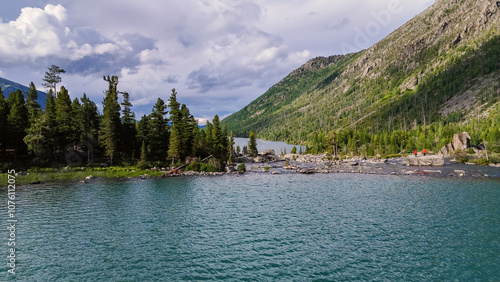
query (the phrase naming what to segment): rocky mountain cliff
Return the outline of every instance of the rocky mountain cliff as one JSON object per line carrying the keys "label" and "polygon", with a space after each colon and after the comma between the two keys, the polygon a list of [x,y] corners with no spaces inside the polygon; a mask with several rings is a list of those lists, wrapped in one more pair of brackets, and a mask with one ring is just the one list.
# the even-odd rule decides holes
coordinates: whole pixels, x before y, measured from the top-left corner
{"label": "rocky mountain cliff", "polygon": [[305,143],[317,132],[350,128],[363,128],[372,133],[410,128],[448,120],[464,121],[473,117],[490,117],[496,115],[500,97],[500,1],[484,0],[438,0],[432,6],[368,49],[354,54],[315,58],[291,73],[250,104],[222,121],[238,136],[246,136],[252,128],[260,138]]}

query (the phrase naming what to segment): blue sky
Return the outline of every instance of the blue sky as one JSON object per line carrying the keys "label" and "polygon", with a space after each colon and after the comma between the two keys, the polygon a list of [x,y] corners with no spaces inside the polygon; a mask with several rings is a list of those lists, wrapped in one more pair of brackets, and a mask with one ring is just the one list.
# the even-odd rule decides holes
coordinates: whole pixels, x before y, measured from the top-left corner
{"label": "blue sky", "polygon": [[55,64],[67,70],[62,76],[63,82],[73,97],[81,97],[85,91],[97,104],[101,102],[107,85],[102,79],[102,75],[118,75],[120,79],[119,90],[130,92],[136,115],[148,114],[157,98],[168,99],[172,88],[176,88],[180,102],[187,104],[193,114],[201,123],[217,114],[222,117],[237,111],[262,94],[271,86],[311,58],[357,51],[369,47],[430,6],[435,1],[425,0],[353,0],[349,1],[323,0],[300,1],[296,0],[195,0],[173,1],[158,0],[138,1],[134,0],[36,1],[2,1],[0,7],[0,76],[27,85],[31,80],[41,89],[42,79],[48,66]]}

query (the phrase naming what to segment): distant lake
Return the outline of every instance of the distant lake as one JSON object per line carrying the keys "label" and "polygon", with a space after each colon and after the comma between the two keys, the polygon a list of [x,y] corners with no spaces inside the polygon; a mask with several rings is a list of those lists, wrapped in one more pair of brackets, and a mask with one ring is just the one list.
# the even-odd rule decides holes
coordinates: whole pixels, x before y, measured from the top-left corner
{"label": "distant lake", "polygon": [[[496,179],[464,179],[341,174],[317,175],[294,175],[246,174],[215,177],[188,177],[140,180],[136,179],[115,181],[99,179],[87,184],[71,183],[48,184],[18,187],[16,204],[17,272],[15,277],[7,273],[7,239],[10,233],[4,220],[0,281],[341,281],[500,281],[500,182]],[[7,192],[2,187],[0,201],[7,210]]]}
{"label": "distant lake", "polygon": [[[273,149],[277,155],[281,154],[281,150],[288,152],[286,153],[290,153],[294,146],[296,147],[297,151],[297,153],[299,153],[301,148],[302,148],[302,152],[305,152],[306,147],[305,146],[293,145],[288,144],[284,142],[272,141],[267,141],[259,139],[257,139],[257,148],[259,152],[261,152],[268,149]],[[248,146],[249,138],[235,138],[235,149],[237,147],[236,146],[240,146],[241,150],[242,150],[244,146]]]}

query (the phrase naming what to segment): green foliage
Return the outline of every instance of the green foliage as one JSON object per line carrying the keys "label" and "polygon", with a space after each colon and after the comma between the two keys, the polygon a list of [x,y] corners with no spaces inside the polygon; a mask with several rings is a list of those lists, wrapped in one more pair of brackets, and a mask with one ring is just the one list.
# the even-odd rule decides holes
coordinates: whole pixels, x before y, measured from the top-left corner
{"label": "green foliage", "polygon": [[248,150],[248,154],[252,157],[254,157],[258,155],[257,145],[256,138],[256,137],[253,131],[251,130],[249,135]]}
{"label": "green foliage", "polygon": [[120,106],[118,102],[118,93],[117,89],[118,81],[118,77],[116,76],[109,77],[104,77],[104,80],[109,83],[109,88],[103,101],[103,116],[101,124],[101,142],[105,149],[105,153],[108,158],[111,165],[114,163],[114,158],[117,153],[118,147],[119,138],[121,129],[120,110]]}
{"label": "green foliage", "polygon": [[246,172],[246,168],[245,163],[240,163],[237,168],[238,172],[240,173],[244,173]]}
{"label": "green foliage", "polygon": [[470,158],[466,150],[455,150],[452,154],[452,155],[457,163],[465,163],[469,162]]}
{"label": "green foliage", "polygon": [[291,154],[297,154],[297,148],[294,146],[291,151]]}

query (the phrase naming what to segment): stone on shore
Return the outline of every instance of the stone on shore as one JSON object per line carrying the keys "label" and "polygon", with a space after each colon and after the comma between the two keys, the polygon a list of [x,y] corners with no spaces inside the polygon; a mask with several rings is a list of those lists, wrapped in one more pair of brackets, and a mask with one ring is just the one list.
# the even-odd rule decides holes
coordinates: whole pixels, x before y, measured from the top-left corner
{"label": "stone on shore", "polygon": [[453,142],[446,145],[441,148],[438,154],[441,156],[447,156],[454,152],[456,150],[465,150],[471,148],[470,142],[471,138],[469,133],[467,132],[463,132],[454,135],[452,141]]}
{"label": "stone on shore", "polygon": [[403,164],[407,165],[408,166],[444,166],[444,157],[442,156],[419,156],[415,157],[414,155],[409,155],[403,159]]}
{"label": "stone on shore", "polygon": [[272,156],[276,155],[274,150],[270,149],[266,150],[265,150],[258,154],[263,155]]}
{"label": "stone on shore", "polygon": [[461,132],[463,133],[454,134],[452,143],[454,150],[464,150],[470,148],[470,142],[471,138],[468,132]]}

